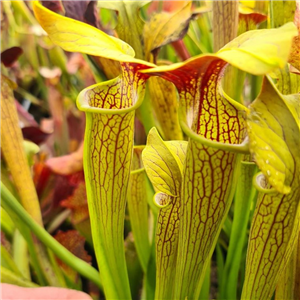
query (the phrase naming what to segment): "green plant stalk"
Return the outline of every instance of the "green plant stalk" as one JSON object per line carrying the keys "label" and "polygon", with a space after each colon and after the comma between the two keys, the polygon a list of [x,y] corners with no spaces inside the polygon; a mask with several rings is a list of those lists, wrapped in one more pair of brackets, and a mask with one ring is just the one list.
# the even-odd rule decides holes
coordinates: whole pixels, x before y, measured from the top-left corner
{"label": "green plant stalk", "polygon": [[139,118],[143,125],[147,136],[151,128],[153,128],[155,125],[155,120],[152,111],[152,106],[150,101],[151,101],[150,97],[148,84],[147,83],[146,88],[145,97],[143,102],[137,111],[137,117]]}
{"label": "green plant stalk", "polygon": [[133,158],[131,169],[128,193],[128,199],[127,203],[129,212],[131,226],[133,234],[135,246],[144,274],[147,272],[147,268],[148,262],[150,255],[150,246],[148,234],[148,202],[149,194],[146,193],[147,189],[147,180],[146,173],[143,167],[142,162],[141,155],[144,145],[139,147],[134,147]]}
{"label": "green plant stalk", "polygon": [[261,76],[249,75],[251,83],[251,90],[250,97],[251,97],[250,101],[253,101],[258,96],[261,89],[262,84],[263,76]]}
{"label": "green plant stalk", "polygon": [[127,268],[128,276],[130,284],[131,293],[134,299],[138,294],[139,296],[140,286],[142,282],[143,275],[143,271],[140,262],[137,251],[136,250],[136,245],[133,234],[129,233],[124,242],[125,246],[125,256]]}
{"label": "green plant stalk", "polygon": [[210,282],[211,268],[210,264],[209,264],[206,270],[205,278],[204,279],[200,294],[198,299],[201,300],[211,299],[210,298]]}
{"label": "green plant stalk", "polygon": [[7,283],[19,286],[26,287],[38,287],[40,286],[32,282],[27,279],[22,278],[22,277],[17,275],[13,272],[11,270],[4,268],[6,267],[1,266],[1,282],[3,283]]}
{"label": "green plant stalk", "polygon": [[13,258],[6,248],[2,245],[1,246],[1,266],[6,267],[4,268],[8,269],[16,274],[16,275],[21,276],[22,276],[20,271],[15,262],[13,259]]}
{"label": "green plant stalk", "polygon": [[14,260],[20,271],[22,275],[25,279],[31,280],[30,275],[29,261],[28,254],[28,249],[26,240],[24,238],[18,230],[15,230],[13,241],[13,256]]}
{"label": "green plant stalk", "polygon": [[37,25],[37,21],[36,20],[33,16],[31,12],[25,3],[26,2],[20,1],[11,1],[11,4],[15,14],[19,15],[31,25]]}
{"label": "green plant stalk", "polygon": [[74,283],[73,282],[68,285],[61,268],[59,266],[55,256],[53,252],[48,248],[47,249],[47,254],[50,260],[51,265],[55,273],[55,275],[57,278],[60,287],[68,287],[72,288]]}
{"label": "green plant stalk", "polygon": [[213,44],[214,52],[218,51],[224,46],[231,41],[237,36],[238,30],[238,9],[239,3],[236,1],[213,1]]}
{"label": "green plant stalk", "polygon": [[222,275],[222,279],[220,289],[220,299],[237,299],[238,297],[237,293],[238,281],[243,250],[246,241],[250,210],[251,203],[256,195],[256,191],[252,184],[253,177],[255,174],[257,169],[256,164],[245,161],[241,162],[241,169],[234,200],[234,215],[228,250],[227,253],[225,265]]}
{"label": "green plant stalk", "polygon": [[152,300],[155,298],[156,278],[156,249],[155,240],[156,230],[157,218],[157,214],[154,214],[151,210],[150,214],[152,213],[152,219],[153,228],[151,245],[150,252],[150,256],[148,262],[147,268],[147,272],[144,277],[142,296],[141,299],[146,300]]}
{"label": "green plant stalk", "polygon": [[[27,243],[29,254],[30,252],[31,263],[36,275],[38,283],[41,285],[46,285],[48,284],[45,278],[45,275],[43,270],[40,264],[39,257],[38,252],[39,254],[39,248],[36,247],[37,240],[36,239],[34,243],[34,237],[30,231],[28,227],[24,226],[24,224],[20,218],[15,214],[13,210],[6,206],[5,205],[3,201],[1,203],[2,209],[4,205],[5,209],[10,218],[14,220],[15,227],[17,228],[22,235],[26,241]],[[2,181],[2,185],[7,186],[3,183]],[[8,190],[10,193],[12,192]]]}
{"label": "green plant stalk", "polygon": [[31,217],[1,182],[1,194],[2,204],[4,209],[13,211],[22,222],[39,238],[41,242],[45,244],[48,248],[52,250],[57,257],[70,266],[80,274],[94,282],[102,290],[102,285],[99,279],[99,273],[92,267],[87,263],[78,258],[65,248],[57,241],[43,228],[35,221]]}
{"label": "green plant stalk", "polygon": [[7,236],[12,237],[15,229],[15,226],[12,220],[6,211],[1,207],[1,229]]}
{"label": "green plant stalk", "polygon": [[60,226],[71,214],[71,210],[70,209],[66,209],[64,210],[58,214],[56,216],[49,224],[47,228],[47,231],[51,234],[57,230]]}

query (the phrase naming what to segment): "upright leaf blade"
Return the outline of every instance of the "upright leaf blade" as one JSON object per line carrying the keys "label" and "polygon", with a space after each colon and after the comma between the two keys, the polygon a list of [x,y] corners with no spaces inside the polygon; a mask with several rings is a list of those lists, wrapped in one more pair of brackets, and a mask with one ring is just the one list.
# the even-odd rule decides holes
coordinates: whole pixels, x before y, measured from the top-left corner
{"label": "upright leaf blade", "polygon": [[[250,143],[256,147],[250,146],[250,150],[254,153],[256,161],[267,179],[273,186],[275,192],[271,193],[260,192],[251,228],[247,260],[246,276],[242,295],[242,299],[270,299],[274,291],[279,278],[284,269],[286,264],[290,257],[296,243],[300,228],[300,207],[299,203],[300,193],[299,186],[300,182],[299,165],[300,161],[299,150],[300,146],[299,115],[291,113],[299,110],[299,94],[292,96],[298,100],[290,102],[287,97],[280,94],[271,82],[265,78],[261,94],[251,105],[247,123],[249,127]],[[262,127],[268,129],[262,140],[253,138],[253,129],[257,133]],[[263,187],[267,191],[270,186]]]}
{"label": "upright leaf blade", "polygon": [[134,148],[133,157],[129,184],[128,195],[128,207],[130,218],[131,226],[132,230],[136,249],[142,268],[146,275],[147,267],[150,255],[150,247],[148,227],[149,218],[148,217],[148,198],[150,202],[151,200],[147,192],[147,179],[145,169],[144,169],[141,156],[144,146],[138,146]]}
{"label": "upright leaf blade", "polygon": [[182,175],[182,163],[184,160],[187,143],[182,141],[163,142],[154,128],[149,132],[147,145],[143,153],[143,161],[148,175],[154,187],[158,192],[154,195],[154,200],[157,206],[160,207],[157,224],[156,237],[156,265],[157,263],[155,299],[172,299],[175,286],[175,272],[177,256],[179,226],[180,194]]}

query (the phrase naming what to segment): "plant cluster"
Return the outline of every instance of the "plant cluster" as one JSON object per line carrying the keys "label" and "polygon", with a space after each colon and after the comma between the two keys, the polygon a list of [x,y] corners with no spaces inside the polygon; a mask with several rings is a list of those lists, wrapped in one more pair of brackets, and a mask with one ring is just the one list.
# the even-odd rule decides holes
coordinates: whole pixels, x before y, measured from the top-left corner
{"label": "plant cluster", "polygon": [[96,1],[36,1],[30,2],[8,1],[2,2],[2,23],[1,146],[1,213],[2,242],[1,247],[1,282],[27,287],[52,286],[85,291],[94,299],[270,299],[298,299],[300,292],[300,204],[300,53],[300,1],[272,1]]}

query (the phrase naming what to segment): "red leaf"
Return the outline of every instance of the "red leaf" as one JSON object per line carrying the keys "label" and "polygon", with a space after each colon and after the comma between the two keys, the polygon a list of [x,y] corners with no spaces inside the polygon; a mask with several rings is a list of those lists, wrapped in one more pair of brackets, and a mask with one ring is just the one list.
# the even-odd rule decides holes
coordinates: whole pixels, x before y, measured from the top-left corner
{"label": "red leaf", "polygon": [[65,200],[61,201],[61,206],[71,209],[72,213],[71,220],[74,225],[78,224],[88,219],[89,218],[89,214],[87,200],[86,189],[85,182],[83,181],[79,183],[77,187],[74,191],[73,195],[69,197]]}
{"label": "red leaf", "polygon": [[50,134],[43,131],[40,128],[32,126],[28,126],[30,127],[26,127],[22,128],[22,131],[24,139],[29,140],[38,145],[39,145],[45,142],[46,140],[50,135]]}
{"label": "red leaf", "polygon": [[78,231],[74,230],[68,230],[70,231],[62,232],[64,231],[59,231],[54,237],[55,239],[72,253],[79,258],[89,263],[92,261],[92,257],[88,254],[84,248],[85,238],[80,235]]}
{"label": "red leaf", "polygon": [[97,2],[95,1],[66,1],[63,3],[66,12],[66,16],[75,19],[89,24],[97,28],[99,28],[99,23],[97,6]]}
{"label": "red leaf", "polygon": [[[74,230],[70,230],[66,232],[59,231],[54,237],[56,240],[71,252],[79,258],[89,263],[90,263],[92,259],[85,250],[84,248],[85,238],[80,235],[78,231]],[[58,263],[70,279],[76,281],[78,277],[77,272],[57,258]]]}
{"label": "red leaf", "polygon": [[19,47],[11,47],[11,48],[4,50],[1,54],[1,61],[4,65],[6,67],[11,67],[14,63],[23,52],[23,50]]}

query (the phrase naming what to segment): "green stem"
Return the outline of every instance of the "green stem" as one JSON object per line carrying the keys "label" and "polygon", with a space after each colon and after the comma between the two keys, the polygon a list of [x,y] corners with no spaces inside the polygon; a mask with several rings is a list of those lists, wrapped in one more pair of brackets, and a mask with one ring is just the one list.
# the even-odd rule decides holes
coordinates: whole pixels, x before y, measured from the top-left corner
{"label": "green stem", "polygon": [[15,229],[15,226],[13,222],[7,212],[1,207],[1,231],[3,231],[7,236],[12,237],[13,234]]}
{"label": "green stem", "polygon": [[13,272],[6,268],[1,266],[1,283],[6,283],[13,284],[18,286],[29,287],[39,287],[38,285],[21,277],[20,277]]}
{"label": "green stem", "polygon": [[247,229],[249,218],[251,203],[256,195],[256,191],[252,184],[252,179],[256,171],[256,165],[253,163],[243,162],[241,165],[241,171],[235,196],[234,209],[234,215],[228,250],[224,269],[222,282],[220,290],[221,299],[237,299],[238,297],[237,293],[238,289],[238,280],[242,256],[247,234]]}
{"label": "green stem", "polygon": [[16,264],[11,255],[6,248],[2,245],[1,246],[1,266],[2,266],[7,269],[13,272],[19,276],[21,276],[20,270],[19,269]]}
{"label": "green stem", "polygon": [[28,249],[26,241],[19,231],[15,230],[14,234],[13,245],[13,258],[21,273],[24,278],[30,280],[30,273],[29,264],[28,253]]}
{"label": "green stem", "polygon": [[144,273],[147,271],[147,266],[150,254],[150,246],[148,234],[148,198],[152,198],[152,194],[146,194],[145,192],[147,189],[147,177],[146,173],[144,169],[140,167],[141,161],[141,154],[144,147],[143,146],[139,147],[135,147],[134,152],[129,183],[128,196],[127,203],[129,212],[132,231],[134,237],[134,241],[137,253]]}
{"label": "green stem", "polygon": [[87,263],[78,258],[65,248],[57,241],[44,229],[33,220],[30,216],[13,196],[1,182],[1,194],[2,204],[6,210],[6,206],[13,211],[30,229],[33,233],[63,261],[83,276],[92,281],[102,290],[102,286],[100,280],[99,273],[92,267]]}
{"label": "green stem", "polygon": [[201,290],[200,295],[198,299],[201,300],[209,299],[210,293],[210,280],[211,268],[210,264],[209,264],[206,270],[206,273]]}

